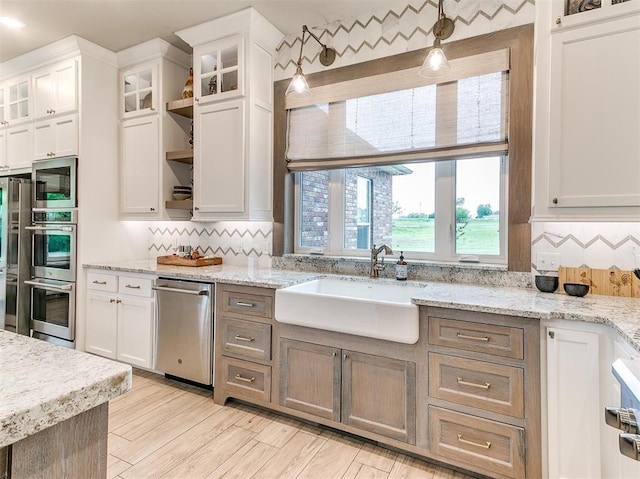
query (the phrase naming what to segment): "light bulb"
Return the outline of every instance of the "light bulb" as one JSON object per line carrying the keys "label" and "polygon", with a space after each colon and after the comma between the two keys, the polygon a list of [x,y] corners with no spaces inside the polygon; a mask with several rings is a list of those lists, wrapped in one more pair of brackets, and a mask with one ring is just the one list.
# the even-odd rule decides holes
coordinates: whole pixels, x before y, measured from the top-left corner
{"label": "light bulb", "polygon": [[419,75],[423,77],[431,77],[443,75],[449,71],[450,67],[447,59],[442,49],[438,45],[433,47],[427,56],[418,72]]}
{"label": "light bulb", "polygon": [[285,93],[285,97],[293,94],[297,97],[302,98],[306,98],[311,96],[310,89],[306,80],[303,73],[300,65],[298,65],[296,72],[292,79],[292,80]]}

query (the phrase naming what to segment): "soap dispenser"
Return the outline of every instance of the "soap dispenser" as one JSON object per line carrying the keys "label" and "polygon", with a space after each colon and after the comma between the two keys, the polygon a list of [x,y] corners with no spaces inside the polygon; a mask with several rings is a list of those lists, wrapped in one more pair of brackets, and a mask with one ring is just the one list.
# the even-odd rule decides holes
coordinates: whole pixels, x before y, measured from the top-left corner
{"label": "soap dispenser", "polygon": [[400,281],[404,281],[407,280],[407,263],[404,259],[403,253],[401,250],[399,259],[396,263],[396,279]]}

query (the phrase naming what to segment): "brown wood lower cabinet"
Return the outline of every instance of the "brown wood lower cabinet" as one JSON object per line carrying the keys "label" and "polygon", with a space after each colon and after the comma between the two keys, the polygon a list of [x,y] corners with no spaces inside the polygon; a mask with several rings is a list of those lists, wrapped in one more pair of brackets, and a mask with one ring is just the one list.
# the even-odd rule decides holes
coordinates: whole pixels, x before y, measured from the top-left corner
{"label": "brown wood lower cabinet", "polygon": [[283,338],[279,341],[281,346],[280,365],[280,404],[284,406],[355,427],[367,431],[415,445],[416,383],[416,372],[415,363]]}
{"label": "brown wood lower cabinet", "polygon": [[451,459],[457,462],[466,463],[474,470],[479,470],[494,477],[520,478],[525,477],[525,464],[524,455],[525,451],[524,432],[522,428],[448,410],[429,406],[429,425],[432,451],[442,457]]}

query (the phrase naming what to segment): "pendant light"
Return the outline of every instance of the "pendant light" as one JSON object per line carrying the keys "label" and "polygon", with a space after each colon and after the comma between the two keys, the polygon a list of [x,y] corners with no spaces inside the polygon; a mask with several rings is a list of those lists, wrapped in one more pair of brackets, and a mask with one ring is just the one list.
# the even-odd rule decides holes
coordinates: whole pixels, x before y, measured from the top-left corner
{"label": "pendant light", "polygon": [[438,17],[432,28],[433,33],[435,37],[434,43],[432,48],[429,52],[418,72],[420,76],[428,78],[441,76],[449,71],[450,67],[445,54],[441,47],[441,40],[445,40],[451,36],[455,27],[454,23],[451,19],[447,18],[443,11],[443,0],[439,0],[438,5]]}
{"label": "pendant light", "polygon": [[306,98],[310,96],[311,94],[308,84],[302,70],[302,57],[305,38],[305,34],[307,34],[316,40],[321,45],[322,49],[319,55],[320,63],[325,66],[330,66],[335,61],[336,53],[334,49],[322,43],[317,36],[310,31],[306,25],[303,25],[300,52],[295,73],[290,84],[285,92],[285,96],[294,95],[297,97]]}

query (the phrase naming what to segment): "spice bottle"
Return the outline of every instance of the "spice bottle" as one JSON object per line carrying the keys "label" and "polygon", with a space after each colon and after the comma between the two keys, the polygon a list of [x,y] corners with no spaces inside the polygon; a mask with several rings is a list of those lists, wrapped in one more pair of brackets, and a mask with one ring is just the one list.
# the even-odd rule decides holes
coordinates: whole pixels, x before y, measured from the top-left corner
{"label": "spice bottle", "polygon": [[407,279],[407,271],[408,273],[407,263],[404,259],[403,252],[401,251],[399,259],[396,263],[396,279],[400,281],[408,280]]}

